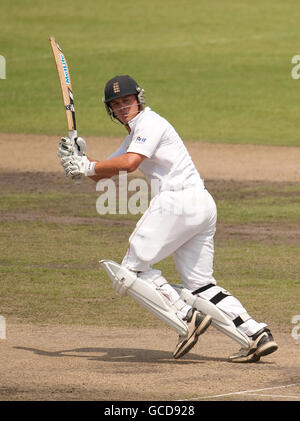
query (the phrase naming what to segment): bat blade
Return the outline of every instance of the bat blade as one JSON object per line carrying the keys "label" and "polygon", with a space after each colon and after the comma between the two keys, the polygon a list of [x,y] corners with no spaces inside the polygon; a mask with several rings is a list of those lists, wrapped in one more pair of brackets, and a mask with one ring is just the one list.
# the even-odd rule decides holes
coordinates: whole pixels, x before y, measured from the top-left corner
{"label": "bat blade", "polygon": [[76,124],[74,102],[74,98],[73,94],[70,74],[69,69],[66,58],[60,46],[56,41],[54,37],[50,37],[50,42],[55,61],[61,88],[62,96],[66,114],[68,131],[72,132],[76,131]]}
{"label": "bat blade", "polygon": [[[68,135],[74,142],[77,137],[77,133],[75,114],[74,99],[73,94],[70,74],[69,69],[66,58],[61,48],[54,37],[52,37],[49,39],[52,50],[55,62],[61,89],[62,96],[67,120]],[[78,184],[81,182],[81,175],[72,177]]]}

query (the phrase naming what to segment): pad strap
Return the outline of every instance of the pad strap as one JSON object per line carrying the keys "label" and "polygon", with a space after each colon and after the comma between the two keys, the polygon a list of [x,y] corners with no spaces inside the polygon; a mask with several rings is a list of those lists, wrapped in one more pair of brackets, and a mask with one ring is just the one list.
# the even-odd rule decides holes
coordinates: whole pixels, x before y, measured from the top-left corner
{"label": "pad strap", "polygon": [[156,278],[151,279],[153,280],[152,281],[155,285],[156,286],[159,288],[160,288],[164,285],[168,283],[167,282],[165,278],[161,276],[160,276]]}
{"label": "pad strap", "polygon": [[209,284],[208,284],[200,288],[199,288],[192,292],[193,295],[197,295],[199,293],[203,292],[212,287],[216,285],[212,283],[211,283]]}
{"label": "pad strap", "polygon": [[[221,291],[220,291],[209,300],[211,303],[215,304],[215,305],[228,296],[232,295],[229,293],[225,293]],[[193,295],[196,295],[205,291],[211,288],[216,286],[215,284],[211,283],[210,283],[192,292]]]}
{"label": "pad strap", "polygon": [[[165,278],[163,276],[159,276],[156,278],[152,279],[153,284],[157,287],[157,289],[161,290],[163,286],[167,284],[169,285]],[[171,303],[171,308],[172,306],[175,311],[176,312],[181,311],[186,305],[186,304],[179,296],[177,300]]]}
{"label": "pad strap", "polygon": [[118,293],[122,296],[123,296],[127,295],[127,291],[137,279],[137,276],[135,272],[130,271],[124,267],[120,266],[120,269],[116,275],[114,280],[113,281],[113,286]]}
{"label": "pad strap", "polygon": [[238,327],[250,319],[251,319],[250,315],[247,313],[243,313],[245,314],[242,314],[236,317],[233,321],[234,325],[237,327]]}

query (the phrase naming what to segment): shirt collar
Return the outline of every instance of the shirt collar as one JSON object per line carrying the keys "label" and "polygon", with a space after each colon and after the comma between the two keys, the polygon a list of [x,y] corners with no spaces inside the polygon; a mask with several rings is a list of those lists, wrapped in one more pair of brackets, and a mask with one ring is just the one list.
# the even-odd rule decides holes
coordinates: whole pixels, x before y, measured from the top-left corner
{"label": "shirt collar", "polygon": [[137,114],[133,119],[128,122],[128,124],[131,130],[134,128],[137,122],[143,114],[147,113],[147,112],[151,111],[151,108],[147,106],[144,110]]}

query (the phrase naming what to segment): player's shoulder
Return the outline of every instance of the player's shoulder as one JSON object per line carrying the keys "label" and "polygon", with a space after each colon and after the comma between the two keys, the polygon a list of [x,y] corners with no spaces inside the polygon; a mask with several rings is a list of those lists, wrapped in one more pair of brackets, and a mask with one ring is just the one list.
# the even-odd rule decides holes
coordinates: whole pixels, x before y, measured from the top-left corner
{"label": "player's shoulder", "polygon": [[153,127],[154,124],[163,127],[170,125],[170,124],[166,119],[156,112],[151,109],[150,107],[146,107],[144,111],[142,112],[141,117],[138,121],[137,123],[140,124],[145,125],[149,125]]}

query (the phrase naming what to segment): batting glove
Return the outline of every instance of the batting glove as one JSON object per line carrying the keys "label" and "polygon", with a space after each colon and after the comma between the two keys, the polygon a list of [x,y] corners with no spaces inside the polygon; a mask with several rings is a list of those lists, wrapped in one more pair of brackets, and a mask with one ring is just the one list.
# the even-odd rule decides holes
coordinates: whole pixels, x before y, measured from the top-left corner
{"label": "batting glove", "polygon": [[75,140],[68,138],[70,137],[62,137],[59,143],[58,153],[57,154],[59,158],[68,157],[72,156],[73,155],[85,156],[85,153],[87,149],[87,147],[86,143],[84,139],[80,137],[73,139]]}
{"label": "batting glove", "polygon": [[96,174],[94,169],[95,165],[95,162],[91,162],[86,156],[76,156],[72,155],[74,156],[68,156],[61,158],[61,162],[67,177],[71,177],[80,175],[91,176]]}
{"label": "batting glove", "polygon": [[78,151],[78,155],[82,156],[86,155],[87,147],[86,143],[84,139],[80,137],[78,137],[74,139],[76,147]]}

